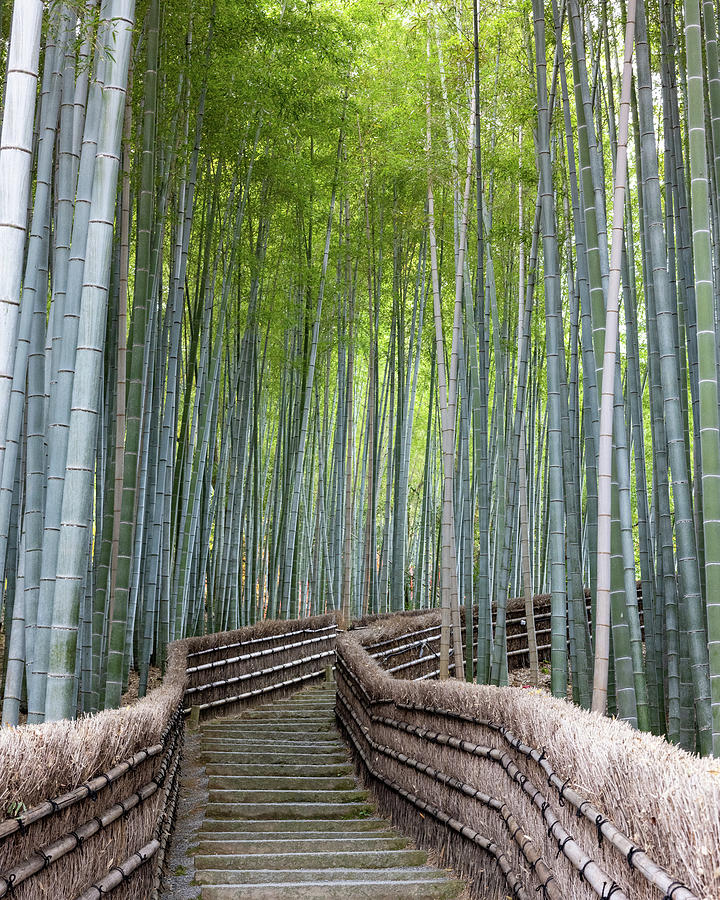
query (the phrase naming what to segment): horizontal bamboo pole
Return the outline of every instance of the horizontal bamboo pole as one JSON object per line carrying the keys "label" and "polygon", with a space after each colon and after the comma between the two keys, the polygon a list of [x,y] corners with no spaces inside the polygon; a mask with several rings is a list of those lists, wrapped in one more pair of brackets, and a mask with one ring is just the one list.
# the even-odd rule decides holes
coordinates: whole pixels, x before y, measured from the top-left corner
{"label": "horizontal bamboo pole", "polygon": [[[323,669],[281,682],[243,693],[238,695],[220,699],[199,705],[201,711],[216,708],[233,703],[242,701],[265,695],[274,691],[297,684],[305,682],[314,678],[325,677],[325,669]],[[186,716],[190,714],[190,708],[186,708],[184,712]]]}
{"label": "horizontal bamboo pole", "polygon": [[[440,626],[438,625],[416,631],[405,633],[389,640],[374,644],[364,645],[364,648],[372,658],[377,659],[392,655],[397,652],[403,647],[411,648],[417,644],[413,643],[399,646],[389,646],[396,645],[399,640],[408,639],[416,639],[419,644],[421,636],[432,635],[432,640],[439,638],[440,630]],[[390,649],[382,650],[378,649],[382,647],[387,647]],[[377,652],[369,652],[373,650]]]}
{"label": "horizontal bamboo pole", "polygon": [[338,627],[335,624],[318,629],[308,629],[308,628],[291,631],[281,632],[275,635],[271,635],[232,643],[224,644],[189,653],[187,655],[188,660],[210,654],[226,650],[249,646],[259,643],[264,643],[279,640],[284,640],[290,637],[294,636],[310,634],[318,634],[330,631],[336,632]]}
{"label": "horizontal bamboo pole", "polygon": [[[502,818],[511,840],[515,842],[531,870],[535,872],[549,900],[562,900],[562,895],[554,879],[552,871],[530,839],[524,832],[506,804],[488,795],[476,788],[390,747],[375,741],[361,724],[344,694],[339,689],[338,698],[345,707],[373,751],[387,757],[432,779],[445,786],[479,802],[497,813]],[[617,900],[627,900],[626,895],[616,890]]]}
{"label": "horizontal bamboo pole", "polygon": [[[377,659],[381,657],[390,656],[399,651],[398,642],[418,639],[426,635],[440,635],[440,624],[421,629],[404,632],[393,637],[382,641],[364,644],[363,648],[372,658]],[[539,623],[550,620],[550,609],[548,605],[545,609],[535,609],[536,632],[549,634],[549,630],[538,629]],[[524,612],[506,617],[506,628],[518,625],[522,626],[526,624],[526,618]],[[508,639],[521,639],[527,636],[526,630],[512,634],[508,634]],[[589,613],[591,609],[590,593],[586,591],[586,609]],[[642,605],[639,604],[639,613],[641,625],[643,624],[643,614]],[[549,599],[549,595],[541,595],[536,601]],[[429,609],[425,614],[429,614],[437,610]],[[493,610],[492,622],[494,622],[496,617]]]}
{"label": "horizontal bamboo pole", "polygon": [[329,641],[335,639],[335,634],[330,635],[324,635],[306,640],[288,644],[227,658],[196,666],[186,668],[186,674],[188,675],[203,671],[207,671],[229,665],[273,655],[281,653],[285,651],[321,642]]}
{"label": "horizontal bamboo pole", "polygon": [[157,827],[155,837],[160,843],[157,853],[157,858],[153,880],[153,885],[150,900],[159,900],[161,891],[162,877],[167,846],[173,831],[173,826],[177,810],[180,788],[180,772],[179,766],[171,782],[164,810]]}
{"label": "horizontal bamboo pole", "polygon": [[158,851],[160,847],[159,839],[154,839],[118,866],[114,866],[104,878],[98,881],[75,899],[78,900],[97,900],[124,884],[135,871],[150,860]]}
{"label": "horizontal bamboo pole", "polygon": [[366,770],[372,778],[401,797],[419,810],[422,815],[428,815],[450,830],[483,849],[495,859],[504,876],[511,894],[519,900],[530,900],[530,895],[526,890],[517,874],[513,870],[507,857],[495,842],[489,840],[474,829],[458,820],[404,788],[396,782],[387,778],[374,767],[358,742],[346,720],[338,712],[338,721]]}
{"label": "horizontal bamboo pole", "polygon": [[[538,808],[548,825],[548,834],[558,843],[558,853],[562,853],[600,897],[604,897],[612,880],[591,857],[586,854],[572,836],[563,827],[539,788],[515,765],[508,755],[493,748],[474,744],[456,737],[390,718],[366,713],[373,722],[401,731],[432,743],[453,748],[461,752],[476,756],[501,765],[508,777],[524,790]],[[615,889],[612,894],[619,900],[626,896],[621,890]],[[457,788],[468,794],[468,786],[458,783]]]}
{"label": "horizontal bamboo pole", "polygon": [[[68,854],[80,848],[91,838],[151,798],[162,786],[170,771],[171,775],[177,768],[180,760],[179,741],[175,740],[171,752],[164,762],[158,775],[124,799],[112,805],[102,813],[93,817],[61,837],[38,849],[29,857],[0,875],[0,898],[5,897],[20,884],[54,864]],[[173,764],[167,766],[171,759]]]}
{"label": "horizontal bamboo pole", "polygon": [[[562,779],[553,769],[543,753],[522,743],[502,726],[439,707],[420,706],[416,704],[396,703],[393,698],[372,698],[354,671],[349,667],[342,654],[338,654],[337,661],[339,672],[351,682],[355,696],[361,696],[368,707],[391,703],[398,709],[406,709],[432,716],[437,715],[469,724],[487,727],[500,734],[506,742],[516,750],[533,759],[543,770],[550,786],[554,788],[563,802],[569,802],[576,808],[578,815],[582,815],[595,826],[612,847],[624,858],[631,869],[635,869],[650,883],[660,890],[664,897],[671,888],[674,900],[699,900],[694,893],[675,879],[649,856],[588,801],[567,784],[567,779]],[[459,738],[448,738],[448,745],[461,747],[463,743]],[[553,833],[559,844],[564,838],[558,830],[560,826],[554,826]]]}
{"label": "horizontal bamboo pole", "polygon": [[206,683],[188,688],[185,693],[185,698],[189,695],[206,691],[212,689],[234,684],[272,674],[288,669],[295,668],[308,662],[314,661],[335,656],[335,650],[329,650],[320,653],[283,663],[270,667],[242,674],[229,679]]}
{"label": "horizontal bamboo pole", "polygon": [[[104,813],[73,828],[73,819],[67,824],[67,833],[31,852],[26,849],[26,858],[14,861],[0,876],[0,897],[7,895],[8,889],[35,877],[49,866],[57,864],[62,872],[64,866],[73,864],[70,860],[75,850],[124,815],[132,814],[140,804],[162,789],[163,795],[152,841],[94,883],[77,900],[94,900],[122,885],[145,862],[153,858],[152,888],[146,896],[159,900],[161,877],[160,870],[173,820],[179,791],[180,749],[186,711],[181,703],[168,718],[158,743],[139,750],[132,756],[63,795],[44,801],[21,815],[0,822],[0,841],[22,834],[30,827],[89,798],[93,799],[124,775],[151,759],[161,757],[161,762],[150,781],[130,796],[108,808]],[[190,671],[210,671],[242,659],[259,660],[304,647],[321,651],[209,685],[216,687],[229,686],[238,682],[277,675],[314,663],[332,663],[335,649],[323,649],[323,643],[335,641],[336,625],[319,628],[305,628],[243,642],[243,646],[256,646],[269,641],[275,645],[263,650],[249,653],[239,659],[224,659],[213,665],[192,667]],[[262,688],[202,705],[206,709],[267,696],[285,688],[292,688],[326,676],[326,664],[298,677],[284,678]],[[287,639],[293,633],[304,640],[291,642]],[[208,648],[208,653],[217,653],[220,647]],[[194,658],[202,658],[206,651],[198,651]],[[87,881],[99,874],[90,870]],[[128,896],[136,896],[131,888]]]}
{"label": "horizontal bamboo pole", "polygon": [[17,816],[0,822],[0,842],[14,834],[26,831],[29,827],[90,797],[94,797],[125,774],[137,768],[146,761],[162,753],[173,730],[179,722],[180,710],[178,708],[164,730],[160,743],[142,749],[128,759],[119,763],[106,772],[95,776],[68,793],[45,801]]}
{"label": "horizontal bamboo pole", "polygon": [[429,715],[437,715],[475,725],[480,725],[500,734],[512,748],[535,761],[545,772],[548,784],[556,789],[561,800],[575,807],[578,815],[582,815],[593,824],[608,842],[627,862],[631,869],[635,869],[665,895],[673,888],[673,900],[700,900],[686,886],[680,883],[650,857],[596,808],[584,798],[553,770],[544,753],[523,743],[510,732],[502,726],[449,710],[435,707],[421,707],[415,704],[399,704],[396,708],[422,712]]}

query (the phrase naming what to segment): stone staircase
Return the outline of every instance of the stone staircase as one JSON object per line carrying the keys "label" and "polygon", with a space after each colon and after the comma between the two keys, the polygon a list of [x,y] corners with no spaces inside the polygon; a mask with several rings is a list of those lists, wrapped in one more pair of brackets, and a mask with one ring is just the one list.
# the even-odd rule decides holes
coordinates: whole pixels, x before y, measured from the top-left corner
{"label": "stone staircase", "polygon": [[245,712],[241,717],[207,722],[201,727],[201,760],[207,776],[208,800],[195,845],[195,883],[201,886],[201,900],[276,900],[328,900],[351,897],[355,900],[395,900],[399,898],[448,898],[460,896],[465,886],[442,870],[428,866],[425,852],[408,847],[408,840],[393,830],[388,822],[378,816],[354,778],[347,751],[334,727],[334,684],[306,689],[290,698]]}

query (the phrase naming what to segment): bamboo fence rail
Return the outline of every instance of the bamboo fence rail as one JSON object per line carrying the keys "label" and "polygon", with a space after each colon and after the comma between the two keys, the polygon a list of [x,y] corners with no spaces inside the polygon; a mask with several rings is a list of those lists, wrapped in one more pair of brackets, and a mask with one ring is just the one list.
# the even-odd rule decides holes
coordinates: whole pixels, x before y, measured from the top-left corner
{"label": "bamboo fence rail", "polygon": [[[95,900],[111,893],[120,900],[158,900],[166,848],[171,835],[179,790],[185,719],[195,705],[200,717],[235,712],[266,698],[282,696],[324,677],[334,658],[335,616],[331,615],[290,622],[266,622],[236,631],[185,640],[172,645],[164,683],[146,698],[124,708],[81,719],[5,730],[0,734],[0,801],[7,817],[0,821],[0,896],[23,900],[52,895],[62,900]],[[202,681],[216,671],[224,676],[222,680]],[[236,685],[248,686],[246,692],[237,692]]]}
{"label": "bamboo fence rail", "polygon": [[[720,891],[720,839],[717,809],[720,804],[720,781],[710,764],[664,742],[540,693],[433,681],[434,670],[413,681],[381,668],[400,656],[402,674],[437,635],[437,615],[384,617],[338,636],[335,615],[295,621],[270,621],[235,631],[189,639],[172,645],[164,685],[131,706],[79,720],[4,730],[0,737],[0,797],[9,816],[0,822],[0,895],[25,900],[47,894],[70,900],[95,900],[110,893],[127,900],[157,900],[177,803],[185,719],[193,708],[198,719],[235,712],[270,698],[281,697],[326,676],[327,667],[337,663],[337,721],[350,746],[361,778],[370,786],[382,811],[422,845],[433,848],[468,881],[473,896],[531,898],[541,891],[544,900],[565,898],[712,900]],[[522,618],[509,606],[507,624],[522,629]],[[547,615],[539,601],[535,617]]]}
{"label": "bamboo fence rail", "polygon": [[711,760],[696,758],[658,738],[641,734],[621,722],[605,719],[536,691],[432,681],[433,672],[414,682],[382,668],[395,648],[405,655],[421,653],[430,631],[427,621],[395,615],[363,631],[340,636],[337,643],[337,719],[353,753],[359,775],[371,789],[383,813],[421,845],[434,850],[467,880],[474,897],[545,897],[657,900],[710,900],[720,895],[720,825],[717,818],[720,782]]}

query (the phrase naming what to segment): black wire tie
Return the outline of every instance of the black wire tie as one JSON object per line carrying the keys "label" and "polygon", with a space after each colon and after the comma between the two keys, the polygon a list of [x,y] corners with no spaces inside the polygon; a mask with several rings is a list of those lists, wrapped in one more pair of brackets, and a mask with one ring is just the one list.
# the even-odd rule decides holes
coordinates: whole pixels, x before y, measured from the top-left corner
{"label": "black wire tie", "polygon": [[602,814],[598,814],[595,820],[595,823],[597,830],[598,846],[602,845],[603,840],[602,825],[609,820],[603,818]]}
{"label": "black wire tie", "polygon": [[643,848],[638,846],[634,846],[627,852],[627,861],[629,866],[631,870],[635,870],[635,866],[633,861],[633,857],[636,853],[645,852]]}
{"label": "black wire tie", "polygon": [[544,900],[548,900],[549,896],[547,886],[551,880],[554,880],[554,876],[550,875],[547,879],[536,888],[536,892],[542,891]]}
{"label": "black wire tie", "polygon": [[563,807],[565,806],[564,797],[564,792],[570,782],[569,778],[564,782],[559,791],[559,798],[560,806]]}

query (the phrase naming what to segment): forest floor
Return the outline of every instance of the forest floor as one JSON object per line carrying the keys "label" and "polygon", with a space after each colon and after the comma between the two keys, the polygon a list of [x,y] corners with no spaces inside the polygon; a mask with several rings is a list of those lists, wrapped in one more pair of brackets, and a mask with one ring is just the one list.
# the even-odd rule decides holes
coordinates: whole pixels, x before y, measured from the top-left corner
{"label": "forest floor", "polygon": [[[130,705],[138,699],[139,673],[137,670],[132,670],[129,675],[128,685],[126,691],[122,696],[121,705],[126,706]],[[149,693],[162,683],[162,673],[160,668],[154,666],[150,666],[148,677],[147,693]]]}
{"label": "forest floor", "polygon": [[[528,688],[532,687],[531,674],[530,668],[517,668],[509,671],[509,683],[511,687],[515,687]],[[549,693],[551,690],[550,673],[549,666],[545,666],[541,665],[540,668],[538,688]]]}

